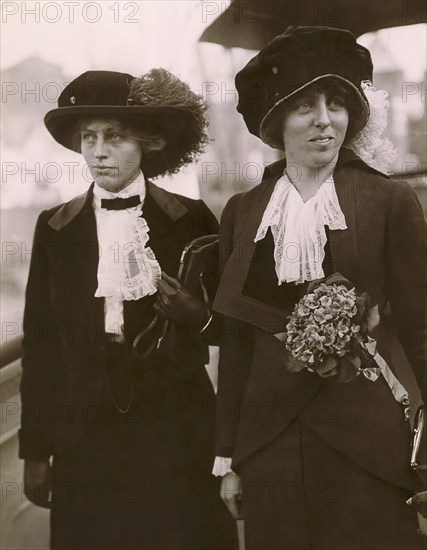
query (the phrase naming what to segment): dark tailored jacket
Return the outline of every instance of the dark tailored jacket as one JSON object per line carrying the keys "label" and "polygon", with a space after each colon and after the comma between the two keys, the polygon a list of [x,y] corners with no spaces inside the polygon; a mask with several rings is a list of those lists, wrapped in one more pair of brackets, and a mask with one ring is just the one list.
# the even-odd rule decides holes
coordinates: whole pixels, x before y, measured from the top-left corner
{"label": "dark tailored jacket", "polygon": [[[99,255],[95,216],[92,204],[93,185],[88,191],[67,203],[41,213],[36,226],[32,258],[26,294],[21,388],[22,404],[22,418],[20,434],[20,458],[42,460],[73,445],[85,431],[100,409],[106,398],[106,381],[103,361],[105,349],[104,316],[104,299],[94,297],[97,286],[97,271]],[[188,417],[192,414],[200,420],[200,432],[206,440],[210,427],[201,421],[201,404],[213,402],[214,394],[205,370],[207,347],[201,336],[178,330],[177,347],[173,364],[154,354],[134,367],[146,387],[145,399],[160,400],[174,400],[178,410]],[[163,271],[176,277],[182,251],[186,244],[196,237],[218,232],[217,220],[204,203],[167,192],[147,181],[147,193],[143,208],[143,215],[150,229],[148,245],[152,248]],[[124,332],[126,342],[132,343],[135,337],[153,318],[153,295],[137,301],[124,302]],[[188,405],[178,403],[180,396]],[[214,415],[211,410],[210,419],[213,423]]]}
{"label": "dark tailored jacket", "polygon": [[[402,406],[396,402],[382,376],[374,383],[361,376],[346,384],[320,377],[310,372],[288,373],[284,366],[282,346],[273,335],[284,330],[288,313],[281,289],[295,285],[277,285],[272,252],[264,242],[254,243],[256,232],[275,185],[283,172],[285,161],[279,161],[267,168],[261,184],[247,192],[232,197],[223,212],[220,231],[221,241],[222,278],[213,308],[225,316],[219,367],[219,387],[217,399],[217,422],[216,455],[233,457],[233,468],[237,471],[245,458],[268,444],[298,416],[325,440],[372,474],[399,486],[409,484],[408,473],[410,436],[409,423],[404,421]],[[338,271],[370,295],[371,305],[378,304],[381,318],[388,300],[399,329],[400,339],[426,400],[427,395],[426,356],[426,228],[422,210],[414,193],[406,183],[394,181],[366,165],[352,151],[342,148],[334,174],[334,179],[339,202],[346,219],[348,230],[329,230],[328,243],[331,262],[329,272]],[[374,335],[380,353],[393,368],[381,322]]]}

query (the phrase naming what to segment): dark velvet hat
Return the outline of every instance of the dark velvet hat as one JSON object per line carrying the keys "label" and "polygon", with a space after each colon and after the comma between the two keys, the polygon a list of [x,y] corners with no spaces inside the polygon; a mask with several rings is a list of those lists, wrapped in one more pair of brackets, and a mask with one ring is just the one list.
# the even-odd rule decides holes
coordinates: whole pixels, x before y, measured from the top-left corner
{"label": "dark velvet hat", "polygon": [[243,116],[249,131],[273,147],[281,149],[283,145],[281,137],[269,133],[268,129],[285,101],[304,88],[323,79],[333,77],[338,80],[346,87],[350,94],[354,114],[352,122],[353,135],[364,127],[369,117],[369,105],[361,86],[362,81],[367,80],[372,81],[373,65],[369,51],[357,43],[354,35],[347,30],[324,27],[305,27],[291,26],[282,34],[276,37],[261,50],[236,76],[236,86],[239,96],[238,110]]}
{"label": "dark velvet hat", "polygon": [[47,128],[56,141],[68,148],[73,149],[71,137],[76,123],[80,118],[93,117],[125,118],[132,121],[134,125],[149,126],[155,120],[156,126],[160,126],[175,135],[185,129],[186,122],[191,122],[191,113],[180,107],[163,104],[152,97],[138,98],[133,97],[130,87],[136,77],[126,73],[106,71],[86,71],[65,87],[58,99],[58,108],[50,111],[46,114],[44,121]]}

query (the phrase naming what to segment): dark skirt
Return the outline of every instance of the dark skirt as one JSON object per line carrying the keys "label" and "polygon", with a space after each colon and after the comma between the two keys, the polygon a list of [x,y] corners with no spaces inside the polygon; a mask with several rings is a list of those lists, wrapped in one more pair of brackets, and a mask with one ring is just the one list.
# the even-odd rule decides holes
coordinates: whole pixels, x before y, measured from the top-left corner
{"label": "dark skirt", "polygon": [[266,447],[244,461],[241,466],[246,550],[413,550],[423,548],[423,542],[417,532],[418,526],[416,516],[405,502],[410,493],[371,475],[327,443],[297,418],[279,437]]}
{"label": "dark skirt", "polygon": [[[209,446],[213,438],[213,425],[211,416],[206,423],[197,411],[211,391],[202,378],[181,384],[169,380],[165,372],[166,384],[162,382],[161,377],[153,374],[141,378],[142,384],[133,384],[132,407],[126,415],[121,413],[110,403],[106,402],[79,442],[60,455],[53,457],[53,503],[51,513],[51,549],[58,550],[236,550],[237,545],[235,524],[219,496],[219,481],[211,475],[213,457]],[[124,410],[129,398],[129,385],[122,373],[109,372],[115,402]],[[110,366],[119,360],[115,351],[110,356]]]}

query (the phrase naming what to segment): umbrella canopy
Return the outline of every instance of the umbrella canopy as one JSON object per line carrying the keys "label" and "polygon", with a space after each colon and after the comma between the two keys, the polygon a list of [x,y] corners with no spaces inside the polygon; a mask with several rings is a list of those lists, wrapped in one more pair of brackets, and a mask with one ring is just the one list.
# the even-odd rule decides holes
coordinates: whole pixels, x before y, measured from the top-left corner
{"label": "umbrella canopy", "polygon": [[238,47],[259,50],[275,36],[284,32],[288,25],[317,25],[349,29],[357,36],[384,28],[421,23],[426,20],[427,4],[423,2],[403,2],[399,0],[246,0],[232,0],[231,6],[221,12],[221,3],[210,5],[206,12],[208,16],[217,17],[201,36],[200,41],[218,43],[227,48]]}

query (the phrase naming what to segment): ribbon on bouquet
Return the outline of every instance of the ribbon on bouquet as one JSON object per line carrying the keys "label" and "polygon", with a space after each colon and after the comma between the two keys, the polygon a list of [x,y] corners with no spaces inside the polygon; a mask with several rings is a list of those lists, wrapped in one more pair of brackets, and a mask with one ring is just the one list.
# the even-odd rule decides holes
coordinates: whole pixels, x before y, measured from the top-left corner
{"label": "ribbon on bouquet", "polygon": [[370,355],[378,367],[373,367],[359,368],[357,375],[361,374],[369,380],[375,382],[379,377],[382,374],[394,397],[404,408],[405,421],[409,419],[409,397],[407,391],[395,376],[385,360],[377,351],[377,341],[368,336],[368,342],[360,342],[360,344]]}

